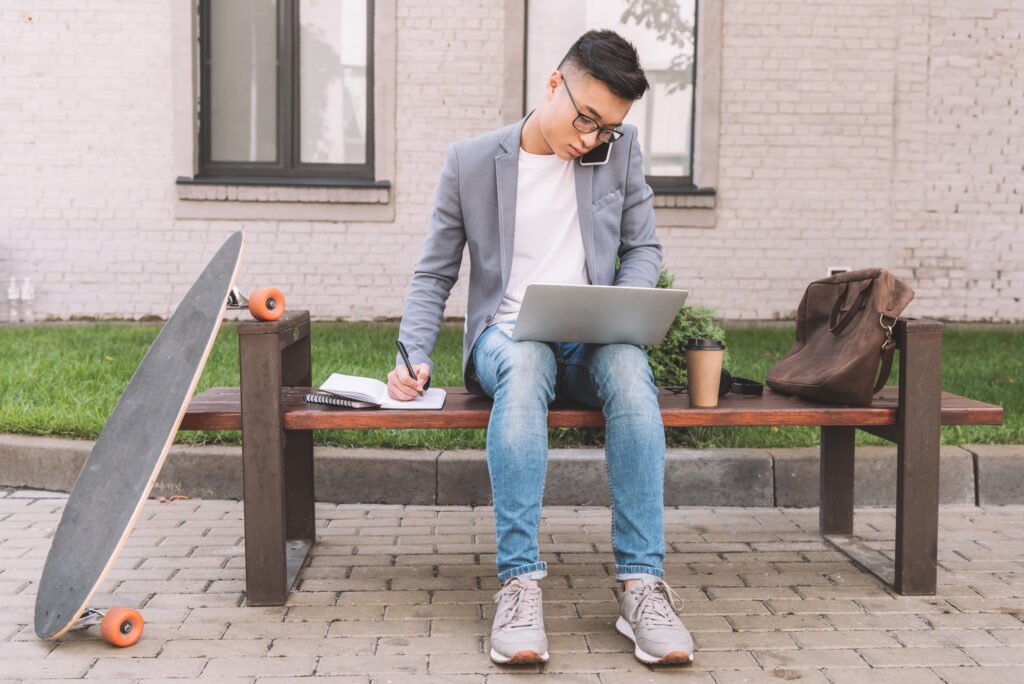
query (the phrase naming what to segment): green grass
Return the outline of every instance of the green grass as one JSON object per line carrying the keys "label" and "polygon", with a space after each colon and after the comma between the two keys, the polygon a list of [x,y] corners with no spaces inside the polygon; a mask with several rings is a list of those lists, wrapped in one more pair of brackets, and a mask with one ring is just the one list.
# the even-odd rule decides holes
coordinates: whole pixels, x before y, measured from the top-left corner
{"label": "green grass", "polygon": [[[158,331],[160,325],[100,323],[95,324],[17,327],[0,327],[0,432],[94,439]],[[1005,425],[943,427],[943,444],[982,443],[1024,443],[1024,330],[951,328],[944,335],[943,386],[945,390],[1005,407]],[[364,323],[314,323],[312,336],[313,382],[319,385],[332,372],[381,377],[392,368],[397,325]],[[317,431],[317,444],[403,448],[484,448],[484,430],[436,430]],[[667,430],[671,446],[722,447],[774,447],[815,446],[818,442],[818,429],[806,428],[679,428]],[[793,327],[727,327],[726,339],[730,352],[730,372],[762,381],[767,371],[793,343]],[[223,326],[201,379],[199,389],[238,384],[237,338],[233,325]],[[434,352],[436,385],[461,385],[461,326],[444,326]],[[603,445],[601,430],[551,430],[550,443],[556,447]],[[185,443],[239,443],[238,432],[181,432],[176,440]],[[880,439],[858,432],[858,444],[882,444]],[[895,367],[890,384],[897,382]]]}

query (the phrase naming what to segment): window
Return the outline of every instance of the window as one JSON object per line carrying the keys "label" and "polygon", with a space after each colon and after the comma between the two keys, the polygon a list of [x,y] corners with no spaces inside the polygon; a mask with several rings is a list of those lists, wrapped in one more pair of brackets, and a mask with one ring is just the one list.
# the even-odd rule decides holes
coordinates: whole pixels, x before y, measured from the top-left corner
{"label": "window", "polygon": [[534,109],[542,96],[544,79],[555,69],[574,39],[589,29],[611,29],[617,31],[637,48],[651,88],[642,99],[634,103],[625,121],[638,127],[648,183],[657,191],[692,186],[694,174],[694,97],[696,0],[563,0],[559,2],[530,2],[528,8],[526,62],[526,110]]}
{"label": "window", "polygon": [[199,177],[241,183],[266,183],[323,184],[374,181],[372,1],[368,0],[200,0]]}

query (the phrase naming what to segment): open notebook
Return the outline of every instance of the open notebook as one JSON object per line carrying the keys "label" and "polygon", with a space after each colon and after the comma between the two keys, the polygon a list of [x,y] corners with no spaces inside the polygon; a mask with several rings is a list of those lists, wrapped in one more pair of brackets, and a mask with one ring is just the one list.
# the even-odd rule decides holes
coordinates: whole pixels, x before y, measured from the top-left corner
{"label": "open notebook", "polygon": [[333,373],[320,387],[318,392],[306,394],[306,402],[326,404],[356,408],[371,408],[412,410],[417,409],[442,409],[447,393],[442,388],[431,388],[426,391],[425,395],[410,401],[401,401],[393,399],[387,394],[387,385],[377,379]]}

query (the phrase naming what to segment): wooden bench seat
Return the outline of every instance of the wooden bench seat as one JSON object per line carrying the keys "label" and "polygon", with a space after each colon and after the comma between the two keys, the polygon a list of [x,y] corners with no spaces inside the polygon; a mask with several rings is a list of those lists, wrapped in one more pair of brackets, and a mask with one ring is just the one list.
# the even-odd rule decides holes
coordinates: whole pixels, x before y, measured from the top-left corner
{"label": "wooden bench seat", "polygon": [[[727,394],[716,408],[690,408],[686,395],[663,390],[658,395],[665,427],[720,426],[850,426],[861,428],[895,426],[898,421],[898,386],[887,386],[879,393],[871,407],[849,407],[821,404],[781,394],[766,388],[763,396]],[[491,407],[491,400],[471,394],[463,387],[448,387],[445,405],[442,411],[351,409],[306,403],[303,396],[314,388],[284,387],[281,392],[282,418],[285,430],[336,429],[376,429],[487,428]],[[193,398],[180,430],[241,430],[240,390],[236,387],[211,388]],[[1001,423],[1002,408],[943,391],[941,398],[940,425],[984,425]],[[605,423],[600,410],[557,402],[549,408],[548,427],[578,427],[603,428]]]}
{"label": "wooden bench seat", "polygon": [[[829,541],[904,594],[935,594],[939,495],[939,425],[1002,424],[1002,408],[941,391],[941,322],[901,320],[896,329],[900,358],[900,386],[885,387],[869,408],[822,404],[767,391],[763,396],[728,395],[713,409],[690,408],[687,397],[663,390],[659,397],[665,426],[817,426],[821,427],[820,531]],[[445,407],[440,411],[348,409],[306,403],[303,398],[311,383],[308,311],[295,311],[274,322],[239,324],[240,388],[212,388],[193,398],[181,424],[181,430],[242,430],[247,599],[249,605],[281,605],[285,600],[314,541],[312,429],[481,428],[487,425],[492,402],[460,388],[449,388]],[[897,528],[893,560],[863,544],[853,534],[854,439],[857,428],[882,437],[897,444]],[[603,427],[604,419],[599,409],[556,403],[549,412],[550,427]]]}

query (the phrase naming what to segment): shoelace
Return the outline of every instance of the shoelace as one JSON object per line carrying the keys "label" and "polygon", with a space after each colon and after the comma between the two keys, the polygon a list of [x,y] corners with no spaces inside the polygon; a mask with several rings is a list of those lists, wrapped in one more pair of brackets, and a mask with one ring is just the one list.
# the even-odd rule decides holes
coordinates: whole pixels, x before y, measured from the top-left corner
{"label": "shoelace", "polygon": [[629,621],[635,624],[638,620],[642,621],[645,627],[676,626],[678,619],[676,613],[682,608],[682,599],[663,579],[642,585],[639,600],[629,617]]}
{"label": "shoelace", "polygon": [[[536,623],[539,615],[539,602],[540,592],[521,580],[514,578],[493,596],[493,602],[498,603],[502,612],[498,620],[498,628],[507,626],[512,629],[533,627]],[[502,603],[504,599],[504,606],[502,611]]]}

